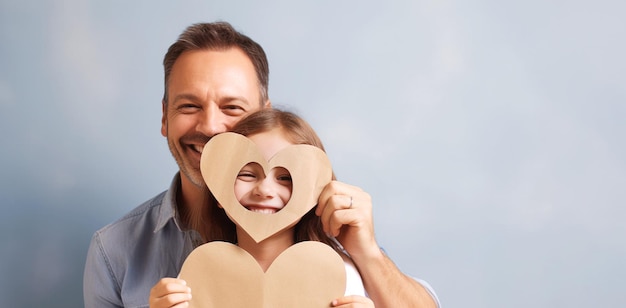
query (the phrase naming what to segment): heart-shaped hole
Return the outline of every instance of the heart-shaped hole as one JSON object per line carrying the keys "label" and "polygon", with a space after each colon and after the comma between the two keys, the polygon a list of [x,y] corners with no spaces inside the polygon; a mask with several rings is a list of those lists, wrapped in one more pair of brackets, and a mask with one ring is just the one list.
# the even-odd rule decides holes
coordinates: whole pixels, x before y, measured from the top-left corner
{"label": "heart-shaped hole", "polygon": [[[226,132],[213,137],[204,147],[201,160],[201,169],[203,177],[208,187],[231,220],[241,227],[257,242],[261,241],[272,235],[296,224],[310,209],[314,207],[323,188],[332,180],[332,170],[329,160],[322,150],[314,146],[299,144],[290,146],[276,153],[268,162],[259,151],[255,143],[242,135]],[[250,162],[259,164],[266,171],[278,167],[287,169],[293,178],[292,194],[287,205],[274,215],[264,215],[246,210],[235,197],[233,186],[237,177],[237,173]]]}
{"label": "heart-shaped hole", "polygon": [[237,175],[234,186],[235,197],[243,207],[250,211],[262,214],[275,214],[284,208],[290,200],[293,189],[292,176],[286,168],[278,166],[271,169],[266,176],[262,166],[256,162],[252,162],[247,164],[241,169]]}

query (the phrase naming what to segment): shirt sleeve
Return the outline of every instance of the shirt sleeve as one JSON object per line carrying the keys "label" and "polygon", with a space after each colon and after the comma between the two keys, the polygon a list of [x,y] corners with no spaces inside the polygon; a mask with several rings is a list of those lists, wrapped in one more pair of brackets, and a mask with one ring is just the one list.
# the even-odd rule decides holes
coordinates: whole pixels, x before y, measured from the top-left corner
{"label": "shirt sleeve", "polygon": [[119,285],[115,279],[108,259],[103,248],[100,236],[97,231],[92,238],[87,255],[83,279],[83,286],[84,306],[87,308],[101,308],[124,307],[121,301]]}

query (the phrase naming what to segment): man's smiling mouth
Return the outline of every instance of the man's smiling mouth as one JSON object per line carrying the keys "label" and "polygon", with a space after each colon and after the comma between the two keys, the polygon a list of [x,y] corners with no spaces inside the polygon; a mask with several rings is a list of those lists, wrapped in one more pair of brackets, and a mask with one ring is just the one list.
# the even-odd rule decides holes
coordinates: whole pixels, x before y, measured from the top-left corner
{"label": "man's smiling mouth", "polygon": [[196,145],[190,145],[191,149],[196,152],[200,154],[202,154],[202,152],[204,148],[204,146]]}

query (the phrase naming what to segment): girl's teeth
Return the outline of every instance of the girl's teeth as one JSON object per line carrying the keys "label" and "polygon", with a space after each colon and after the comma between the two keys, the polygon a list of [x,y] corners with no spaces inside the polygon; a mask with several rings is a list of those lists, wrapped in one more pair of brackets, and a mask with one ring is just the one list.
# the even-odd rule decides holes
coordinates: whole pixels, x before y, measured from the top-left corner
{"label": "girl's teeth", "polygon": [[263,209],[253,208],[251,211],[263,214],[272,214],[276,211],[274,209],[264,208]]}

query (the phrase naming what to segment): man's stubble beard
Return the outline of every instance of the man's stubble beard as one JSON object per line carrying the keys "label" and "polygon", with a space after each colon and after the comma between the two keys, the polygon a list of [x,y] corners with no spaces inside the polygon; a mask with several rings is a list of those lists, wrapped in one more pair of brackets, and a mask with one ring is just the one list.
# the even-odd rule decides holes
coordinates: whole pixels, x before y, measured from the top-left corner
{"label": "man's stubble beard", "polygon": [[172,155],[177,163],[179,167],[180,173],[188,179],[195,187],[205,190],[209,190],[205,183],[199,168],[195,169],[189,162],[186,162],[185,158],[182,153],[179,153],[178,149],[183,147],[181,146],[177,149],[176,144],[169,136],[167,138],[168,146]]}

